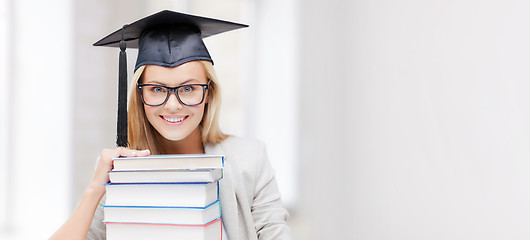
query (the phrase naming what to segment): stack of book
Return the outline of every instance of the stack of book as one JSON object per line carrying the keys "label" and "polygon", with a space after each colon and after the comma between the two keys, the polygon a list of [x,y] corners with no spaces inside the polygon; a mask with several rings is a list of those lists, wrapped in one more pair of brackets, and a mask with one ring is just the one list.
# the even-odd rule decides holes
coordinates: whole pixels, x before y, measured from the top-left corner
{"label": "stack of book", "polygon": [[106,184],[106,201],[104,207],[104,219],[108,240],[163,239],[222,239],[221,207],[219,200],[219,180],[223,177],[224,157],[220,155],[154,155],[145,157],[123,158],[114,158],[114,169],[109,172],[110,183]]}

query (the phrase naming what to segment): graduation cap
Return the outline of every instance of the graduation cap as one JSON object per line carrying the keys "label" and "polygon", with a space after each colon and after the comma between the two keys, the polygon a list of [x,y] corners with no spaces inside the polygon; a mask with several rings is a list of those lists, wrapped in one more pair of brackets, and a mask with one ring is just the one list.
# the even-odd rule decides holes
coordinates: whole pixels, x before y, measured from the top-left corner
{"label": "graduation cap", "polygon": [[117,145],[123,147],[128,146],[127,135],[127,69],[125,48],[138,48],[138,58],[135,66],[135,70],[144,65],[157,65],[165,67],[175,67],[190,61],[204,60],[213,62],[202,39],[217,34],[249,26],[247,25],[225,21],[164,10],[126,25],[95,43],[94,46],[120,47],[119,60],[119,71],[117,141]]}

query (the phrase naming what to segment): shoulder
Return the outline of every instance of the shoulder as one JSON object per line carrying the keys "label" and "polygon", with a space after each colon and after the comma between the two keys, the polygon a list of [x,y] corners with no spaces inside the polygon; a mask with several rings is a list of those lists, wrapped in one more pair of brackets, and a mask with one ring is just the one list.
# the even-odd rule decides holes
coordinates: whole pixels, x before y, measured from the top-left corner
{"label": "shoulder", "polygon": [[254,139],[232,136],[220,143],[220,145],[224,153],[226,162],[229,162],[235,172],[244,173],[247,175],[255,176],[261,174],[261,170],[268,168],[268,160],[265,145],[262,141]]}
{"label": "shoulder", "polygon": [[235,136],[231,136],[219,144],[227,155],[251,155],[255,154],[260,151],[265,151],[265,144],[261,141],[255,139],[238,137]]}

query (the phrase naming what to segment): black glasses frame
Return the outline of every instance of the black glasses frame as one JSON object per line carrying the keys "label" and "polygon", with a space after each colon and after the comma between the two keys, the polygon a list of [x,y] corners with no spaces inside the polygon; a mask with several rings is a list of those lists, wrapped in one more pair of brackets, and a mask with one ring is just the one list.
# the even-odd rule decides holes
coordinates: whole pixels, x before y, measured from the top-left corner
{"label": "black glasses frame", "polygon": [[[169,98],[172,92],[174,93],[177,98],[177,99],[182,105],[189,106],[196,106],[201,104],[204,102],[205,94],[206,90],[210,87],[209,86],[210,81],[209,80],[207,84],[191,84],[183,85],[176,87],[170,87],[162,85],[156,84],[137,84],[137,87],[140,92],[141,98],[143,103],[149,106],[161,106],[165,104]],[[177,92],[180,88],[184,87],[188,87],[189,86],[201,86],[203,90],[202,98],[200,102],[196,104],[192,104],[192,105],[184,103],[180,98],[178,93]],[[164,88],[167,90],[167,94],[165,100],[160,104],[155,105],[146,103],[143,96],[143,90],[141,89],[146,86],[152,86]]]}

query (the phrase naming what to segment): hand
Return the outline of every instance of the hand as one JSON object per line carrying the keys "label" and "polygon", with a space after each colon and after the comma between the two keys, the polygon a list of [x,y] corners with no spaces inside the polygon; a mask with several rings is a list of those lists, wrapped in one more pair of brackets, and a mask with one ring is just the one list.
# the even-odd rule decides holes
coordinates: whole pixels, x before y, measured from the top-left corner
{"label": "hand", "polygon": [[105,189],[103,185],[109,182],[109,176],[108,171],[113,170],[113,163],[112,158],[121,157],[140,157],[147,156],[151,153],[148,149],[144,150],[135,150],[119,147],[115,149],[104,149],[100,156],[99,162],[92,180],[92,186],[104,193]]}

